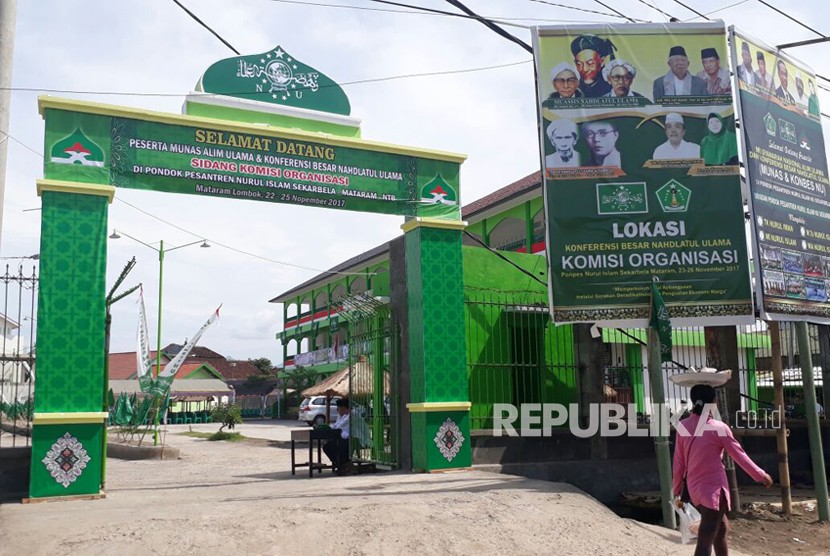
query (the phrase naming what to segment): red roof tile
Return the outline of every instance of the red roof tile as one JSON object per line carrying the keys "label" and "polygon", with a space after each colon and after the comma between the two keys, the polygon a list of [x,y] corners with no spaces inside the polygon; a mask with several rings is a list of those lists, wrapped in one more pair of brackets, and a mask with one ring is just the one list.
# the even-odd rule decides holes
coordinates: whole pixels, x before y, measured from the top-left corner
{"label": "red roof tile", "polygon": [[[109,380],[125,380],[136,377],[136,352],[124,352],[122,353],[109,353]],[[157,352],[151,351],[151,360],[155,368],[156,354]],[[169,360],[166,356],[162,355],[162,365],[166,364]]]}
{"label": "red roof tile", "polygon": [[222,359],[222,360],[207,359],[203,361],[212,366],[226,380],[246,379],[250,376],[261,375],[260,369],[248,361],[239,361]]}
{"label": "red roof tile", "polygon": [[462,218],[467,218],[496,204],[536,188],[540,188],[542,182],[541,171],[537,171],[484,197],[470,203],[462,208]]}
{"label": "red roof tile", "polygon": [[[260,369],[248,361],[228,360],[216,352],[204,347],[196,346],[188,356],[182,367],[177,373],[177,378],[182,378],[203,364],[207,364],[221,375],[224,380],[233,380],[246,379],[250,376],[261,375]],[[109,358],[110,380],[124,380],[136,377],[136,352],[126,352],[124,353],[110,353]],[[172,344],[162,349],[162,368],[170,359],[165,354],[178,349],[167,349],[176,344]],[[155,372],[156,362],[156,352],[152,351],[151,356],[152,365]]]}

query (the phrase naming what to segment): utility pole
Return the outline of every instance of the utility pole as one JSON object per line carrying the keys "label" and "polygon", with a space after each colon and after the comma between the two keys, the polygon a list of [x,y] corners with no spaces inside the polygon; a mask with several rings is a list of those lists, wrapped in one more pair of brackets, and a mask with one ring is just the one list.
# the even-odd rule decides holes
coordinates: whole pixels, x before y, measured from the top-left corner
{"label": "utility pole", "polygon": [[830,325],[817,325],[819,336],[819,364],[822,368],[823,394],[822,404],[824,409],[825,417],[830,409]]}
{"label": "utility pole", "polygon": [[668,422],[668,414],[665,403],[664,379],[660,349],[660,342],[656,328],[649,326],[647,343],[648,361],[647,365],[651,391],[652,417],[652,431],[656,421],[657,431],[654,440],[661,496],[661,505],[664,527],[671,529],[676,527],[675,514],[673,508],[672,476],[672,463],[669,445],[670,426]]}
{"label": "utility pole", "polygon": [[17,0],[0,0],[0,243],[2,239],[3,212],[5,192],[5,184],[8,138],[12,76],[12,68],[17,6]]}
{"label": "utility pole", "polygon": [[[733,376],[723,389],[721,399],[723,403],[720,409],[724,423],[731,426],[734,420],[731,413],[741,410],[741,403],[739,381],[739,363],[737,347],[737,330],[735,326],[711,326],[704,328],[706,357],[708,366],[713,367],[720,371],[728,369],[733,370]],[[731,457],[725,455],[725,466],[733,511],[739,510],[741,505],[740,496],[737,483],[735,464]]]}
{"label": "utility pole", "polygon": [[778,321],[770,321],[768,325],[771,342],[771,364],[773,376],[775,410],[779,412],[780,418],[780,426],[776,431],[776,440],[779,466],[778,466],[782,500],[782,509],[785,515],[790,516],[792,512],[791,484],[789,470],[786,420],[783,389],[783,377],[780,336],[780,330]]}

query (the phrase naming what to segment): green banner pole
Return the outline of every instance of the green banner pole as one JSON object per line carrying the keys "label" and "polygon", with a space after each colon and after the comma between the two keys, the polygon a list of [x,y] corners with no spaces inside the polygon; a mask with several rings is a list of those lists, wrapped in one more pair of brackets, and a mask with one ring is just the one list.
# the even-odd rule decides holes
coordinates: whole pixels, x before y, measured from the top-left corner
{"label": "green banner pole", "polygon": [[664,415],[665,398],[661,368],[661,359],[660,342],[657,330],[653,327],[648,328],[648,370],[651,387],[652,407],[658,414],[652,415],[652,419],[657,419],[658,432],[654,440],[657,462],[661,495],[661,504],[664,526],[673,530],[676,526],[675,516],[672,506],[673,502],[672,487],[672,466],[670,454],[668,434],[664,434],[664,430],[668,431],[668,423],[663,423]]}
{"label": "green banner pole", "polygon": [[[159,288],[157,332],[157,361],[156,380],[161,372],[162,320],[162,302],[163,280],[164,243],[160,239],[159,254]],[[158,428],[159,424],[159,408],[157,407],[155,412],[154,421],[154,446],[158,446],[159,440]]]}
{"label": "green banner pole", "polygon": [[817,403],[814,381],[811,348],[809,343],[807,322],[796,322],[796,331],[801,369],[805,411],[808,425],[808,432],[815,488],[819,517],[819,521],[830,521],[830,502],[828,498],[828,485],[825,470],[820,425],[818,420]]}

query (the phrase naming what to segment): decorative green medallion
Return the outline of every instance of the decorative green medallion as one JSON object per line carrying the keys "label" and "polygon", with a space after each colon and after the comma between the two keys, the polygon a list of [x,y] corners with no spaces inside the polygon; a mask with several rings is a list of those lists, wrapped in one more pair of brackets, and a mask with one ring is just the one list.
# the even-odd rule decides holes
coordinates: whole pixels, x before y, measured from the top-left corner
{"label": "decorative green medallion", "polygon": [[627,214],[648,213],[648,204],[646,192],[646,185],[643,181],[638,183],[625,183],[597,184],[597,212],[599,215],[614,214]]}
{"label": "decorative green medallion", "polygon": [[270,51],[259,54],[224,59],[211,65],[203,75],[197,87],[197,91],[305,109],[344,115],[350,115],[350,103],[345,93],[339,85],[326,75],[294,58],[279,46]]}
{"label": "decorative green medallion", "polygon": [[51,162],[62,164],[78,164],[86,166],[104,167],[104,152],[101,148],[82,132],[81,128],[76,128],[74,132],[58,141],[52,146],[51,153]]}
{"label": "decorative green medallion", "polygon": [[796,129],[794,124],[779,117],[778,121],[779,129],[779,135],[782,140],[795,144],[797,143]]}
{"label": "decorative green medallion", "polygon": [[777,134],[777,125],[774,117],[768,112],[764,117],[764,122],[766,131],[768,135],[775,137]]}
{"label": "decorative green medallion", "polygon": [[422,188],[420,196],[423,203],[433,204],[458,205],[458,195],[455,189],[444,180],[439,173]]}
{"label": "decorative green medallion", "polygon": [[659,202],[662,207],[664,212],[686,212],[688,208],[691,195],[691,190],[676,180],[672,179],[661,187],[655,192]]}

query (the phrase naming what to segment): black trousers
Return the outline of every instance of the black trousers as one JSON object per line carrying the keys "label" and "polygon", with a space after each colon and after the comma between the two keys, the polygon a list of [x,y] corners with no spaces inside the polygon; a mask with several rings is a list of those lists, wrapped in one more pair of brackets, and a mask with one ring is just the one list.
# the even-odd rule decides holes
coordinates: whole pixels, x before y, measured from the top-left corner
{"label": "black trousers", "polygon": [[349,439],[339,439],[327,441],[323,446],[323,451],[335,467],[339,467],[349,461]]}
{"label": "black trousers", "polygon": [[727,509],[727,504],[725,494],[721,492],[719,503],[719,510],[716,511],[701,505],[696,507],[701,515],[701,521],[698,534],[695,556],[710,556],[713,547],[716,556],[728,556],[728,546],[727,535],[729,528],[729,521],[726,515]]}

